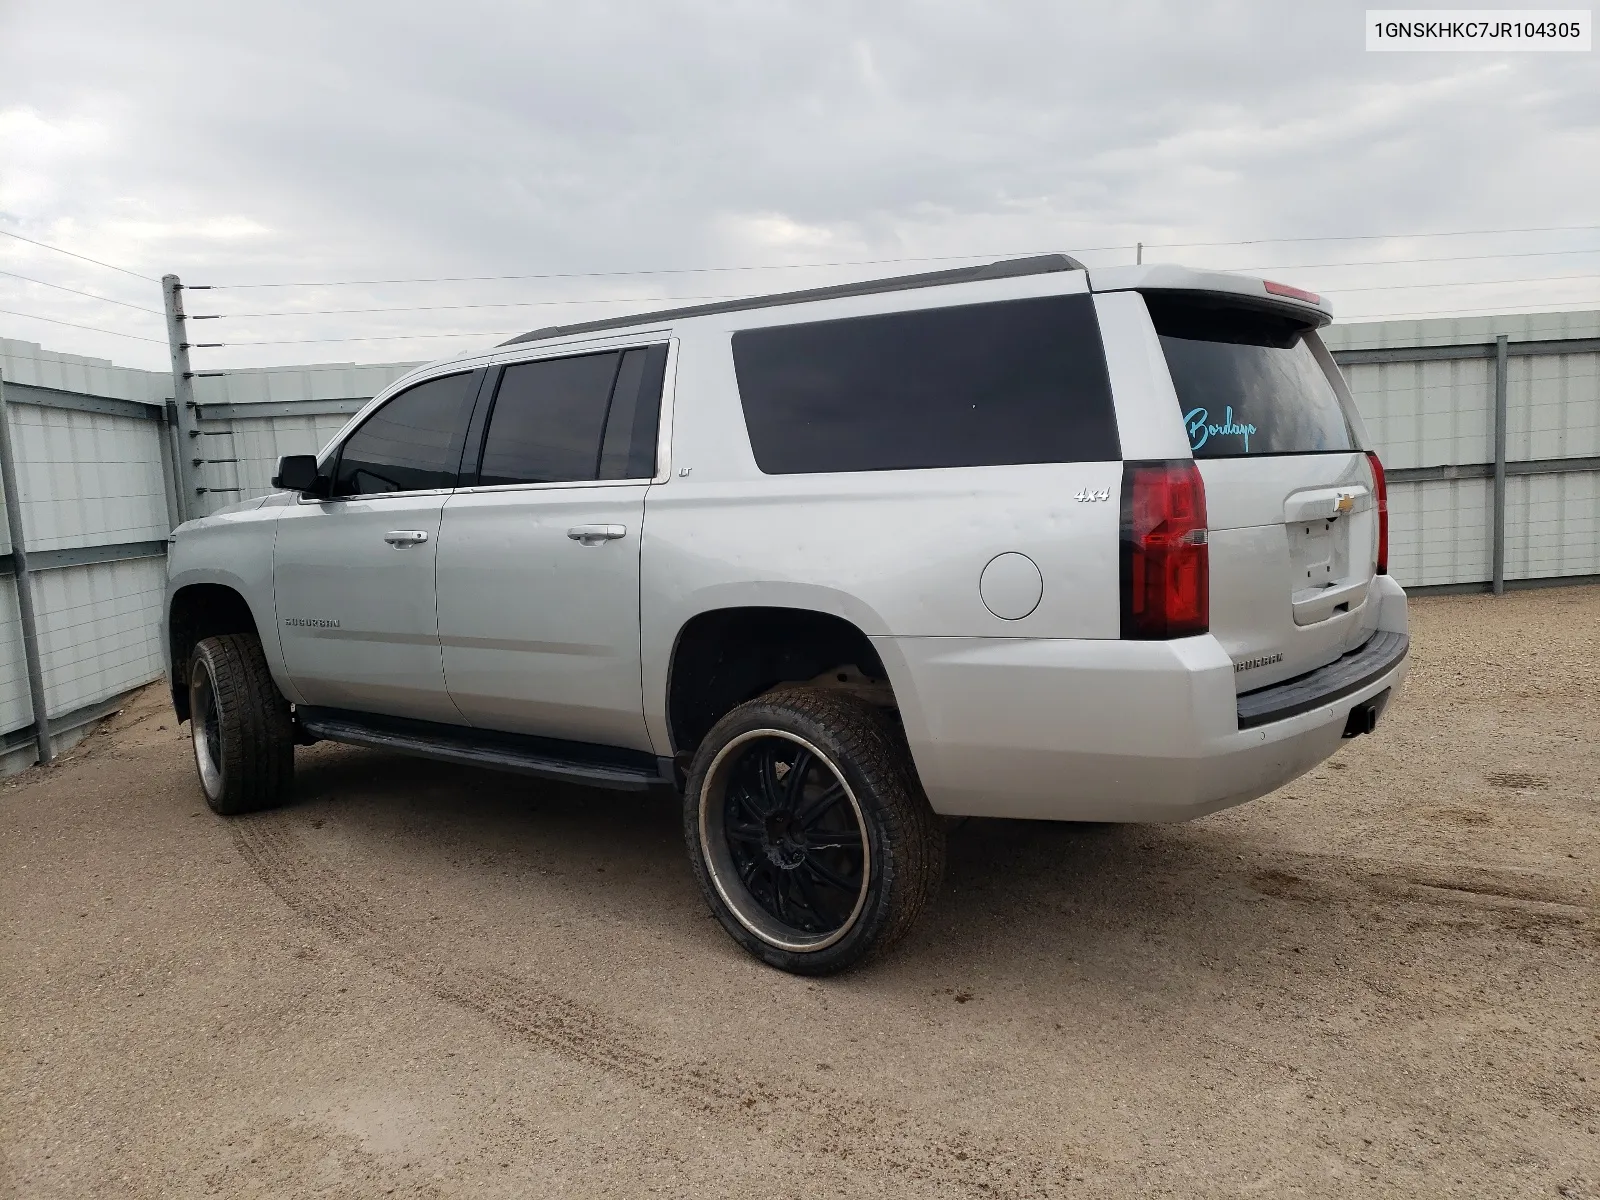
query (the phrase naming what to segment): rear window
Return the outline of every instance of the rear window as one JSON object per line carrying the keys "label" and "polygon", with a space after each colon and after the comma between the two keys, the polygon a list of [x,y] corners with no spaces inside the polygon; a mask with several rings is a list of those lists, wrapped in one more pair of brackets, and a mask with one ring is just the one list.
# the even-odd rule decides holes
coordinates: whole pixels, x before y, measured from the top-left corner
{"label": "rear window", "polygon": [[1176,390],[1193,453],[1198,459],[1349,451],[1358,448],[1334,387],[1304,340],[1304,328],[1279,315],[1222,304],[1203,298],[1145,295]]}
{"label": "rear window", "polygon": [[839,472],[1084,461],[1116,461],[1121,455],[1104,354],[1090,296],[1074,295],[951,307],[742,331],[732,341],[741,399],[756,463],[767,474]]}
{"label": "rear window", "polygon": [[571,357],[538,360],[506,366],[500,379],[483,444],[477,482],[480,486],[648,478],[655,473],[656,440],[667,347],[663,345]]}

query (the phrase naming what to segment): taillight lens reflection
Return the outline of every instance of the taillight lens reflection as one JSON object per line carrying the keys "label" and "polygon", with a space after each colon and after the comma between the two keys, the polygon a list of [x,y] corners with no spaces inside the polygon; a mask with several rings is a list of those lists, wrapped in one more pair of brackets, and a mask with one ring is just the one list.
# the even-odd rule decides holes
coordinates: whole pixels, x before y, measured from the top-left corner
{"label": "taillight lens reflection", "polygon": [[1389,517],[1387,502],[1386,483],[1384,469],[1376,453],[1368,450],[1366,453],[1372,470],[1378,522],[1378,538],[1376,568],[1376,574],[1387,574],[1388,563]]}
{"label": "taillight lens reflection", "polygon": [[1121,558],[1121,634],[1126,639],[1168,639],[1206,633],[1209,628],[1209,565],[1204,485],[1193,460],[1125,463],[1122,491]]}

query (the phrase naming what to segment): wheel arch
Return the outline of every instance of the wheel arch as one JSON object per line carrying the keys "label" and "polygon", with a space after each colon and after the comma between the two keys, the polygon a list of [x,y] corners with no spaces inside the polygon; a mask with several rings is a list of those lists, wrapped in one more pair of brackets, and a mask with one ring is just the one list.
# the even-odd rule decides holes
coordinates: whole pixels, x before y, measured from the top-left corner
{"label": "wheel arch", "polygon": [[234,633],[254,634],[263,644],[263,650],[270,654],[277,646],[267,647],[264,631],[270,631],[272,625],[261,621],[235,579],[204,575],[175,582],[169,595],[163,633],[170,691],[175,711],[180,722],[189,718],[188,665],[195,645],[206,637]]}
{"label": "wheel arch", "polygon": [[691,754],[712,726],[732,708],[783,683],[817,682],[820,674],[851,665],[860,673],[820,682],[870,695],[876,703],[892,706],[892,685],[880,654],[865,630],[837,612],[780,604],[737,604],[700,610],[679,625],[665,671],[665,720],[674,756]]}

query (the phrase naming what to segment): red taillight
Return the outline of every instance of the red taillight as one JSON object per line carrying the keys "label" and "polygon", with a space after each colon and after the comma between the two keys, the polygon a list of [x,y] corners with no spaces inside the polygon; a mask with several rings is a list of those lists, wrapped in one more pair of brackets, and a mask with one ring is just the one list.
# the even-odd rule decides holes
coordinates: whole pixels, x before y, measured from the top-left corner
{"label": "red taillight", "polygon": [[1378,523],[1378,536],[1376,566],[1376,574],[1387,574],[1387,568],[1389,521],[1385,475],[1381,462],[1375,452],[1366,451],[1372,471]]}
{"label": "red taillight", "polygon": [[1137,639],[1168,639],[1206,633],[1209,628],[1209,571],[1206,504],[1202,479],[1193,460],[1125,463],[1122,488],[1121,559],[1121,637]]}
{"label": "red taillight", "polygon": [[1288,285],[1271,281],[1264,281],[1264,288],[1270,294],[1283,296],[1303,301],[1312,304],[1320,304],[1320,295]]}

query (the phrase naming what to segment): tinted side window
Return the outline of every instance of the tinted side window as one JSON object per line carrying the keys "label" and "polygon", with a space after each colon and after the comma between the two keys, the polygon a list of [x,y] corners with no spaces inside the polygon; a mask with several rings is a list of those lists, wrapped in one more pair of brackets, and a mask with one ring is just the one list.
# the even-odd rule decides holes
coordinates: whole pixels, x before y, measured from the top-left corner
{"label": "tinted side window", "polygon": [[341,448],[332,491],[333,496],[351,496],[454,487],[472,401],[471,372],[427,381],[392,397],[349,437]]}
{"label": "tinted side window", "polygon": [[487,430],[479,476],[479,485],[579,481],[596,479],[607,408],[622,356],[618,351],[570,358],[551,359],[509,366],[503,372]]}
{"label": "tinted side window", "polygon": [[1091,297],[1075,295],[990,303],[742,331],[732,338],[741,399],[756,461],[763,472],[773,474],[1118,460],[1120,448],[1107,370]]}
{"label": "tinted side window", "polygon": [[668,346],[660,345],[626,351],[617,377],[605,430],[598,475],[599,479],[647,479],[655,474],[658,425]]}
{"label": "tinted side window", "polygon": [[602,479],[649,479],[655,472],[657,431],[668,347],[664,345],[512,365],[504,371],[489,420],[478,480],[484,486],[523,483],[575,482]]}

